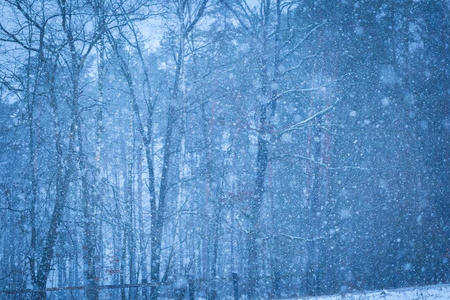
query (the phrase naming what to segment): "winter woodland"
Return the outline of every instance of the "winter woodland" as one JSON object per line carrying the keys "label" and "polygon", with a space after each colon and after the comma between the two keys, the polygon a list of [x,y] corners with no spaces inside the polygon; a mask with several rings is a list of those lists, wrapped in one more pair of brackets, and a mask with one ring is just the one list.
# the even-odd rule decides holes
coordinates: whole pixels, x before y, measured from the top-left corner
{"label": "winter woodland", "polygon": [[233,299],[252,299],[312,296],[443,283],[450,282],[450,1],[444,0],[104,0],[0,0],[0,299]]}

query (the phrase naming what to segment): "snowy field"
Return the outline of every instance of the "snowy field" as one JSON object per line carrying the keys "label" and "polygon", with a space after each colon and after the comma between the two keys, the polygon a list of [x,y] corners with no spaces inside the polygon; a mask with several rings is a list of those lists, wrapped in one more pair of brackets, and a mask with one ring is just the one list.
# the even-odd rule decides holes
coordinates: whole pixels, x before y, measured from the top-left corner
{"label": "snowy field", "polygon": [[346,299],[357,300],[373,300],[377,299],[390,300],[418,300],[427,299],[425,300],[437,299],[450,300],[450,283],[445,285],[438,285],[419,287],[404,288],[400,289],[391,290],[375,291],[371,291],[356,293],[345,294],[341,295],[325,296],[315,297],[301,298],[299,299],[318,300],[342,300]]}

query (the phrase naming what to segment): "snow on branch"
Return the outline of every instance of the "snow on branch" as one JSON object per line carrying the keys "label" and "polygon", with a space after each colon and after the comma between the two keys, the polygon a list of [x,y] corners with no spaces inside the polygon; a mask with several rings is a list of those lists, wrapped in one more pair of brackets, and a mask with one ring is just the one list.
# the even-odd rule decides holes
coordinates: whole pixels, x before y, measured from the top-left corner
{"label": "snow on branch", "polygon": [[314,27],[308,32],[305,35],[297,44],[286,53],[283,55],[282,60],[284,60],[297,51],[300,46],[318,29],[327,23],[328,22],[322,22]]}
{"label": "snow on branch", "polygon": [[328,165],[324,163],[313,159],[313,158],[298,154],[285,154],[277,156],[271,158],[274,159],[272,160],[279,159],[286,157],[298,158],[299,159],[305,160],[312,163],[324,168],[328,170],[349,170],[349,169],[366,171],[369,169],[358,166],[352,166],[344,165],[336,167],[333,167]]}
{"label": "snow on branch", "polygon": [[288,132],[301,129],[310,123],[317,118],[325,114],[334,108],[340,101],[341,100],[337,100],[335,103],[316,113],[306,119],[296,123],[282,130],[276,135],[276,139],[278,139],[284,134]]}
{"label": "snow on branch", "polygon": [[325,238],[326,237],[322,236],[311,238],[307,238],[296,236],[289,235],[287,234],[281,233],[273,236],[272,238],[279,237],[283,237],[288,239],[291,240],[306,242],[312,242],[320,240],[324,240]]}

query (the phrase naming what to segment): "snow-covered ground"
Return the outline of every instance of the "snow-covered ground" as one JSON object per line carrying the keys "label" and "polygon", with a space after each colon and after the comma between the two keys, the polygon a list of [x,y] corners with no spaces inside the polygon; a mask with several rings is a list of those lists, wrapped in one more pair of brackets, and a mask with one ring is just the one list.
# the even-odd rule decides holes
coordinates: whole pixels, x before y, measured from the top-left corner
{"label": "snow-covered ground", "polygon": [[377,299],[388,300],[421,300],[425,299],[428,300],[435,299],[450,300],[450,284],[443,285],[438,285],[418,287],[405,288],[392,290],[372,291],[353,293],[344,294],[340,295],[326,296],[302,298],[300,299],[315,300],[373,300]]}

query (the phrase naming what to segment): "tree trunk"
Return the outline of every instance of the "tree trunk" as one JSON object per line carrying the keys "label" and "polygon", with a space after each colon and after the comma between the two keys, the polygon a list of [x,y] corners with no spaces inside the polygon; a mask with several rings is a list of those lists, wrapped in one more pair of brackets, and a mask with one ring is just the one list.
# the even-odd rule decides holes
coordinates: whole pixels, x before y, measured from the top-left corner
{"label": "tree trunk", "polygon": [[[161,254],[162,234],[164,225],[165,205],[169,172],[171,151],[170,149],[174,119],[175,110],[171,107],[169,108],[167,126],[165,137],[163,162],[158,207],[152,206],[151,211],[152,222],[151,227],[151,270],[150,275],[152,283],[157,284],[159,283],[159,279],[161,263]],[[156,300],[158,297],[158,286],[152,284],[151,291],[151,299]]]}
{"label": "tree trunk", "polygon": [[[54,248],[58,235],[58,229],[60,225],[63,211],[67,198],[69,187],[69,183],[73,168],[74,168],[73,157],[75,150],[74,142],[73,138],[69,142],[69,155],[66,169],[64,165],[61,130],[56,96],[55,91],[54,76],[52,76],[50,82],[50,93],[51,99],[50,104],[52,108],[55,128],[56,166],[56,187],[55,202],[51,217],[50,225],[46,235],[45,242],[36,276],[35,287],[39,291],[33,294],[33,298],[37,300],[47,299],[45,290],[48,277],[50,270],[54,252]],[[72,138],[76,136],[75,115],[72,110],[72,122],[70,128],[70,133]]]}

